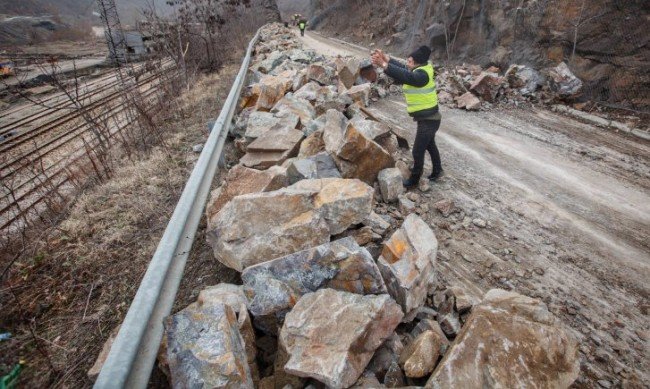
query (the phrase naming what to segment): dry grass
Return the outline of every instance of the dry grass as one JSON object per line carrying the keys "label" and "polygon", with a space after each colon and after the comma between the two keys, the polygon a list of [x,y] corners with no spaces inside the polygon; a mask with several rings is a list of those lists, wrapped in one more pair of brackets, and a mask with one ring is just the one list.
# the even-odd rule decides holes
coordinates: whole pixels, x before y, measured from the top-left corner
{"label": "dry grass", "polygon": [[[13,339],[0,343],[0,373],[4,374],[22,357],[28,363],[20,378],[23,387],[89,387],[92,383],[86,378],[86,374],[111,330],[122,321],[198,155],[191,152],[192,145],[204,142],[207,137],[206,121],[216,117],[237,70],[238,65],[228,65],[219,74],[204,77],[174,102],[173,113],[164,123],[166,137],[164,145],[154,149],[146,159],[121,165],[109,181],[82,194],[62,224],[41,234],[42,240],[34,242],[28,254],[17,261],[0,289],[1,316],[0,329],[13,333]],[[203,286],[233,279],[237,276],[221,267],[213,258],[203,236],[199,234],[187,265],[183,285],[177,300],[177,306],[182,307],[192,300]]]}

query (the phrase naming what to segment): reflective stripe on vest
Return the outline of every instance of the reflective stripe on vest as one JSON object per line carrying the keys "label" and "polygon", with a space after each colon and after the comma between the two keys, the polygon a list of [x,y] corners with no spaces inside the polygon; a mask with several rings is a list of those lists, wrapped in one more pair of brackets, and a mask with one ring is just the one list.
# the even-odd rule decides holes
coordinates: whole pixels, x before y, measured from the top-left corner
{"label": "reflective stripe on vest", "polygon": [[425,71],[429,77],[428,83],[422,87],[417,87],[404,84],[403,89],[407,105],[407,112],[411,113],[436,107],[438,103],[434,73],[434,69],[431,63],[414,69],[414,71],[420,69]]}

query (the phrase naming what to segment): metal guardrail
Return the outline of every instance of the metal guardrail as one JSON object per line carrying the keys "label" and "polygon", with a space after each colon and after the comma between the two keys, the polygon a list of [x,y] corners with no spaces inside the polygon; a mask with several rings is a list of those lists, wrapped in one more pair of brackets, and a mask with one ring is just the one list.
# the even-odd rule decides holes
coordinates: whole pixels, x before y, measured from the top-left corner
{"label": "metal guardrail", "polygon": [[244,82],[251,58],[252,50],[260,35],[259,29],[250,42],[238,74],[227,98],[185,187],[118,333],[94,386],[98,389],[115,388],[143,388],[147,386],[163,334],[163,318],[170,314],[182,277],[183,273],[205,205],[210,188]]}

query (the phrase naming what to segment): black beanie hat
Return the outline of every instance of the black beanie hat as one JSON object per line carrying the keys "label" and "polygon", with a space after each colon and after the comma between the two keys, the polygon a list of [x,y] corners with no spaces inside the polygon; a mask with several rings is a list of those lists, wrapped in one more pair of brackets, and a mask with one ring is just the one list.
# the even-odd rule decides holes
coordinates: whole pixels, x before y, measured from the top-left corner
{"label": "black beanie hat", "polygon": [[414,62],[418,64],[423,64],[427,63],[429,59],[431,54],[431,50],[426,46],[421,46],[416,50],[412,53],[409,56],[413,58]]}

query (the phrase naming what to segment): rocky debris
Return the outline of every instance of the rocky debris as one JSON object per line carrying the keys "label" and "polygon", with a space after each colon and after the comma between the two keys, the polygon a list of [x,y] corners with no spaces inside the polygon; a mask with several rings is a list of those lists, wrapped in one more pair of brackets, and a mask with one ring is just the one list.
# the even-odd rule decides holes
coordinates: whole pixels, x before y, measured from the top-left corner
{"label": "rocky debris", "polygon": [[372,184],[376,179],[379,172],[385,168],[394,166],[394,161],[390,154],[380,146],[357,130],[353,123],[346,123],[345,117],[339,111],[329,110],[327,114],[327,121],[324,130],[323,138],[326,150],[332,154],[343,177],[350,178],[358,178],[367,183]]}
{"label": "rocky debris", "polygon": [[308,101],[294,96],[293,93],[288,93],[272,108],[271,112],[275,113],[286,112],[295,114],[300,118],[300,122],[304,125],[316,117],[316,111]]}
{"label": "rocky debris", "polygon": [[400,365],[404,370],[406,376],[412,378],[421,378],[430,374],[434,369],[440,354],[440,340],[433,331],[425,331],[420,334],[410,343],[406,347],[401,353],[399,361]]}
{"label": "rocky debris", "polygon": [[404,312],[407,313],[423,305],[427,296],[427,292],[434,282],[436,257],[438,243],[435,235],[426,223],[417,215],[411,214],[405,219],[403,224],[385,243],[381,255],[376,262],[384,278],[389,293],[401,306]]}
{"label": "rocky debris", "polygon": [[416,204],[406,196],[403,194],[398,196],[398,200],[399,210],[402,215],[408,215],[416,211]]}
{"label": "rocky debris", "polygon": [[266,58],[261,61],[254,63],[250,68],[251,70],[267,74],[274,70],[277,67],[286,59],[288,58],[286,54],[281,51],[277,50],[268,55]]}
{"label": "rocky debris", "polygon": [[360,132],[366,137],[371,140],[379,142],[380,140],[390,136],[391,134],[391,130],[389,126],[383,123],[373,120],[369,120],[358,116],[353,118],[351,122],[353,123],[356,129]]}
{"label": "rocky debris", "polygon": [[287,315],[281,331],[279,340],[281,347],[285,349],[290,357],[284,369],[291,374],[303,377],[311,377],[333,388],[345,388],[354,384],[358,379],[371,359],[375,350],[391,335],[403,316],[401,309],[388,295],[361,295],[329,289],[322,289],[316,292],[304,295]]}
{"label": "rocky debris", "polygon": [[402,175],[398,168],[388,168],[379,172],[378,177],[378,182],[382,197],[385,202],[394,202],[398,200],[398,197],[404,193],[404,189]]}
{"label": "rocky debris", "polygon": [[254,384],[247,358],[244,341],[239,330],[239,324],[235,313],[230,306],[221,303],[200,305],[195,303],[165,320],[165,333],[167,349],[166,355],[171,377],[172,387],[230,387],[253,388]]}
{"label": "rocky debris", "polygon": [[343,84],[346,89],[350,89],[355,83],[359,75],[359,64],[357,60],[353,58],[344,59],[338,56],[335,60],[337,74],[339,81]]}
{"label": "rocky debris", "polygon": [[272,167],[264,171],[248,168],[240,164],[231,168],[228,172],[223,184],[212,192],[206,208],[206,218],[209,220],[229,201],[236,196],[249,193],[266,192],[276,190],[288,186],[289,182],[287,175],[287,169],[277,166]]}
{"label": "rocky debris", "polygon": [[311,64],[308,68],[307,72],[307,76],[309,80],[315,81],[321,85],[335,85],[336,83],[335,70],[329,66],[325,66],[317,64]]}
{"label": "rocky debris", "polygon": [[321,115],[330,109],[335,109],[341,111],[351,102],[343,96],[340,96],[337,92],[335,86],[320,86],[317,82],[311,81],[303,86],[294,94],[296,98],[300,98],[309,101],[314,106],[316,115]]}
{"label": "rocky debris", "polygon": [[467,110],[478,110],[481,105],[481,101],[475,96],[471,92],[467,92],[462,95],[455,98],[454,99],[458,108],[463,108]]}
{"label": "rocky debris", "polygon": [[296,115],[286,112],[278,114],[273,114],[269,112],[259,111],[255,111],[250,113],[244,125],[237,123],[237,127],[244,128],[241,135],[245,136],[247,138],[256,139],[270,129],[278,126],[288,128],[297,128],[299,123],[300,118]]}
{"label": "rocky debris", "polygon": [[549,80],[552,90],[558,94],[562,98],[568,98],[576,96],[581,92],[583,85],[582,81],[573,74],[566,63],[562,62],[557,67],[548,69]]}
{"label": "rocky debris", "polygon": [[510,87],[518,90],[521,95],[526,96],[533,94],[544,83],[544,79],[539,72],[532,68],[520,65],[513,65],[505,72],[505,77]]}
{"label": "rocky debris", "polygon": [[405,379],[402,370],[399,366],[397,362],[392,362],[387,371],[384,380],[384,385],[389,388],[399,388],[404,387],[405,383]]}
{"label": "rocky debris", "polygon": [[[503,80],[497,75],[493,73],[488,72],[484,72],[473,81],[469,89],[473,92],[479,96],[484,100],[490,102],[494,102],[499,92],[499,89]],[[469,103],[465,103],[465,107],[468,109],[473,109],[470,107],[468,107]]]}
{"label": "rocky debris", "polygon": [[301,180],[308,179],[335,178],[341,178],[341,176],[332,157],[327,152],[323,152],[306,158],[290,160],[287,166],[287,176],[290,184],[293,184]]}
{"label": "rocky debris", "polygon": [[241,195],[234,198],[222,208],[220,212],[208,221],[207,240],[214,250],[215,258],[227,266],[240,271],[247,267],[325,243],[329,240],[330,235],[341,233],[350,226],[362,222],[371,212],[373,189],[359,180],[351,180],[330,178],[319,180],[303,180],[288,188],[270,192]]}
{"label": "rocky debris", "polygon": [[476,218],[472,219],[472,225],[473,223],[476,227],[483,228],[487,227],[487,222],[484,220],[479,218]]}
{"label": "rocky debris", "polygon": [[391,224],[381,216],[377,214],[373,211],[363,220],[362,224],[371,228],[373,232],[374,232],[380,235],[384,235],[391,226]]}
{"label": "rocky debris", "polygon": [[455,210],[455,205],[453,201],[449,199],[443,199],[433,204],[433,207],[440,212],[443,217],[447,217],[452,214]]}
{"label": "rocky debris", "polygon": [[343,92],[344,95],[348,96],[355,102],[362,104],[362,106],[368,106],[370,97],[371,87],[371,83],[364,83],[366,84],[356,85]]}
{"label": "rocky debris", "polygon": [[301,144],[299,152],[298,157],[302,158],[312,156],[317,154],[325,150],[325,144],[323,140],[323,131],[319,130],[312,133],[305,138]]}
{"label": "rocky debris", "polygon": [[261,78],[259,82],[251,86],[251,93],[255,102],[255,109],[267,111],[274,107],[275,104],[283,98],[285,94],[291,90],[293,85],[293,80],[289,78],[284,78],[277,76],[268,75]]}
{"label": "rocky debris", "polygon": [[451,311],[441,316],[437,319],[441,328],[448,338],[453,338],[457,336],[461,329],[461,324],[459,314],[455,311]]}
{"label": "rocky debris", "polygon": [[292,61],[305,64],[308,64],[315,60],[316,54],[313,50],[308,50],[294,49],[287,52],[287,54]]}
{"label": "rocky debris", "polygon": [[307,137],[315,132],[322,132],[324,127],[326,123],[326,114],[322,114],[316,118],[312,120],[304,126],[303,131],[304,132]]}
{"label": "rocky debris", "polygon": [[545,387],[569,387],[578,376],[580,368],[577,344],[576,340],[565,330],[557,318],[550,313],[542,302],[516,293],[496,289],[488,292],[481,303],[474,308],[461,332],[427,383],[430,388],[495,386],[500,387],[536,387],[543,383]]}
{"label": "rocky debris", "polygon": [[470,311],[474,305],[476,305],[477,301],[474,297],[466,293],[462,288],[458,287],[449,287],[445,292],[445,296],[449,299],[453,297],[455,304],[455,308],[459,314],[463,314]]}
{"label": "rocky debris", "polygon": [[361,294],[386,294],[386,287],[372,256],[349,237],[246,268],[242,274],[245,292],[249,300],[249,309],[255,317],[274,315],[270,320],[265,320],[266,324],[272,320],[281,325],[285,315],[305,293],[314,292],[321,288],[327,288]]}
{"label": "rocky debris", "polygon": [[245,166],[254,168],[265,169],[275,165],[281,164],[289,158],[297,155],[303,135],[303,132],[290,127],[284,127],[280,125],[276,126],[268,130],[247,146],[247,152],[245,156],[241,158],[240,163]]}

